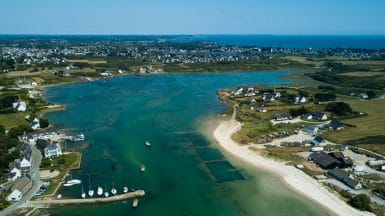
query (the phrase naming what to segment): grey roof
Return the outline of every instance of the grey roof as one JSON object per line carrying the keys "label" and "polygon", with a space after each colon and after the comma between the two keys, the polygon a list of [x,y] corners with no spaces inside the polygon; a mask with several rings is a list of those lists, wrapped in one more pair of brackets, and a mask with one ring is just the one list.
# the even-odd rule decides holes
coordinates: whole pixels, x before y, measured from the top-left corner
{"label": "grey roof", "polygon": [[29,184],[27,183],[30,183],[31,179],[29,175],[25,175],[17,181],[15,185],[15,188],[19,190],[20,191],[22,191],[24,188],[25,187]]}
{"label": "grey roof", "polygon": [[322,152],[315,152],[311,154],[310,154],[309,158],[312,160],[320,166],[325,169],[337,167],[340,163],[340,161],[339,161],[333,157],[324,152],[320,151]]}
{"label": "grey roof", "polygon": [[318,136],[317,136],[313,139],[317,142],[320,143],[324,142],[324,139],[322,137]]}
{"label": "grey roof", "polygon": [[46,150],[51,151],[57,150],[58,148],[59,147],[55,144],[51,144],[47,146],[46,149]]}
{"label": "grey roof", "polygon": [[9,163],[9,170],[12,170],[14,168],[20,169],[20,160],[19,159],[15,159],[13,162]]}
{"label": "grey roof", "polygon": [[314,112],[312,113],[313,117],[313,118],[318,119],[322,119],[322,118],[325,114],[321,112]]}
{"label": "grey roof", "polygon": [[330,175],[344,183],[348,186],[355,189],[355,187],[360,183],[355,182],[353,179],[349,178],[348,172],[347,174],[344,170],[337,168],[334,169],[328,171],[329,176]]}

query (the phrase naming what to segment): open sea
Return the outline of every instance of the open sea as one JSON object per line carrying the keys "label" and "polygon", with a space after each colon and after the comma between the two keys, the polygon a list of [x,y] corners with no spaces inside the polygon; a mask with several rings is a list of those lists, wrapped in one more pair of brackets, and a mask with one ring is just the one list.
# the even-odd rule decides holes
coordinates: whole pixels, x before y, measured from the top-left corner
{"label": "open sea", "polygon": [[[58,128],[65,129],[69,133],[84,132],[87,143],[67,143],[68,146],[83,152],[82,168],[72,172],[73,178],[81,179],[85,190],[91,187],[95,190],[98,185],[111,190],[112,184],[122,193],[123,186],[127,186],[131,189],[145,189],[146,196],[140,199],[138,208],[132,208],[130,202],[78,206],[74,205],[47,210],[50,215],[132,215],[143,216],[147,215],[172,216],[190,215],[203,216],[208,215],[213,216],[294,215],[298,216],[313,215],[327,215],[326,211],[313,202],[289,190],[277,177],[255,169],[219,150],[214,142],[202,132],[208,119],[215,119],[217,113],[227,107],[217,98],[216,91],[221,88],[238,86],[242,84],[258,83],[269,85],[290,83],[284,78],[288,72],[265,72],[231,73],[174,74],[143,76],[123,76],[110,79],[51,87],[47,88],[46,97],[48,101],[67,105],[66,111],[50,113],[45,116]],[[62,188],[60,192],[64,198],[81,198],[81,185],[68,188]],[[140,172],[140,167],[144,163],[147,172]],[[145,140],[151,141],[151,148],[145,146]]]}

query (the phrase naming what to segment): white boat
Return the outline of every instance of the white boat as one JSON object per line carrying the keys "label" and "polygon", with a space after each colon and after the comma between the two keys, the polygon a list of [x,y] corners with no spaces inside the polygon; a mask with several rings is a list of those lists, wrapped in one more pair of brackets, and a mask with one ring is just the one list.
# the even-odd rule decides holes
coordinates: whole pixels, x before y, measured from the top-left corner
{"label": "white boat", "polygon": [[138,199],[134,199],[132,205],[133,208],[136,208],[138,205]]}
{"label": "white boat", "polygon": [[124,187],[123,190],[124,193],[127,193],[128,191],[128,187]]}
{"label": "white boat", "polygon": [[111,194],[114,195],[118,194],[117,193],[117,190],[114,188],[111,189]]}
{"label": "white boat", "polygon": [[82,187],[82,191],[81,198],[84,199],[86,198],[86,194],[83,189],[83,185]]}
{"label": "white boat", "polygon": [[73,185],[80,184],[83,182],[81,180],[77,179],[72,179],[66,182],[68,183],[65,184],[72,184]]}
{"label": "white boat", "polygon": [[94,190],[89,190],[88,193],[88,195],[92,198],[94,194]]}
{"label": "white boat", "polygon": [[91,189],[90,178],[89,180],[89,188],[88,195],[92,198],[94,194],[94,190]]}
{"label": "white boat", "polygon": [[62,195],[60,194],[59,195],[58,193],[57,198],[59,201],[62,197]]}
{"label": "white boat", "polygon": [[101,196],[102,194],[103,196],[103,188],[99,186],[97,189],[97,195]]}
{"label": "white boat", "polygon": [[112,187],[111,192],[112,196],[113,196],[117,194],[117,190],[115,188],[114,181],[114,177],[112,180]]}
{"label": "white boat", "polygon": [[145,166],[143,165],[141,165],[140,171],[143,172],[145,172]]}
{"label": "white boat", "polygon": [[151,143],[149,141],[145,141],[145,145],[149,147],[151,146]]}
{"label": "white boat", "polygon": [[72,186],[77,184],[81,184],[81,180],[77,179],[72,179],[72,173],[70,176],[70,180],[69,180],[64,184],[62,185],[67,187]]}
{"label": "white boat", "polygon": [[104,195],[106,198],[109,197],[109,193],[110,192],[106,191],[105,190]]}

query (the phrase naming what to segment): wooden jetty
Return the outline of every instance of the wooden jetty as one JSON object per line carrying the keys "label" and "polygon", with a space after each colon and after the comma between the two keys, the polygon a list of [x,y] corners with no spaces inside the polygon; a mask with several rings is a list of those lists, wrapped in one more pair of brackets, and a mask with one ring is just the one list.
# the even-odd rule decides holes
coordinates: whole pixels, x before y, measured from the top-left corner
{"label": "wooden jetty", "polygon": [[25,205],[29,207],[34,207],[47,208],[54,205],[58,205],[79,204],[99,204],[103,203],[116,202],[126,200],[134,200],[144,196],[146,191],[142,190],[138,190],[136,191],[117,195],[108,197],[80,199],[62,199],[58,200],[56,199],[40,200],[36,200],[30,201]]}

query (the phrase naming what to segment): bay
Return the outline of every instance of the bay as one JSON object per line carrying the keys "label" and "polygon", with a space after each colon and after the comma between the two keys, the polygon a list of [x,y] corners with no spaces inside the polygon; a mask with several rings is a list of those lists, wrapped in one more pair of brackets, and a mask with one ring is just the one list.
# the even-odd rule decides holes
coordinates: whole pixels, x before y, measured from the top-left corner
{"label": "bay", "polygon": [[[97,205],[81,206],[74,205],[48,210],[51,215],[217,215],[225,216],[254,215],[327,215],[326,211],[313,202],[291,191],[276,177],[248,166],[224,153],[224,156],[230,163],[245,179],[219,183],[207,167],[199,154],[197,144],[209,143],[205,148],[217,150],[216,145],[201,132],[206,130],[203,123],[208,119],[215,118],[215,114],[227,107],[217,98],[216,91],[221,88],[258,83],[267,85],[286,84],[291,83],[283,78],[288,72],[276,72],[220,73],[176,74],[141,76],[125,76],[85,83],[56,86],[47,89],[46,96],[48,101],[67,105],[66,111],[50,113],[45,116],[58,128],[73,133],[82,132],[86,135],[87,145],[67,144],[71,147],[83,151],[82,169],[72,172],[73,177],[83,180],[83,186],[87,191],[89,179],[93,190],[98,186],[106,187],[110,190],[113,183],[121,194],[123,186],[146,190],[146,196],[140,200],[138,208],[133,209],[130,202],[125,202]],[[66,198],[72,197],[80,198],[81,185],[63,189],[59,192]],[[139,172],[141,164],[146,165],[146,172]],[[152,145],[150,149],[143,144],[148,139]]]}

